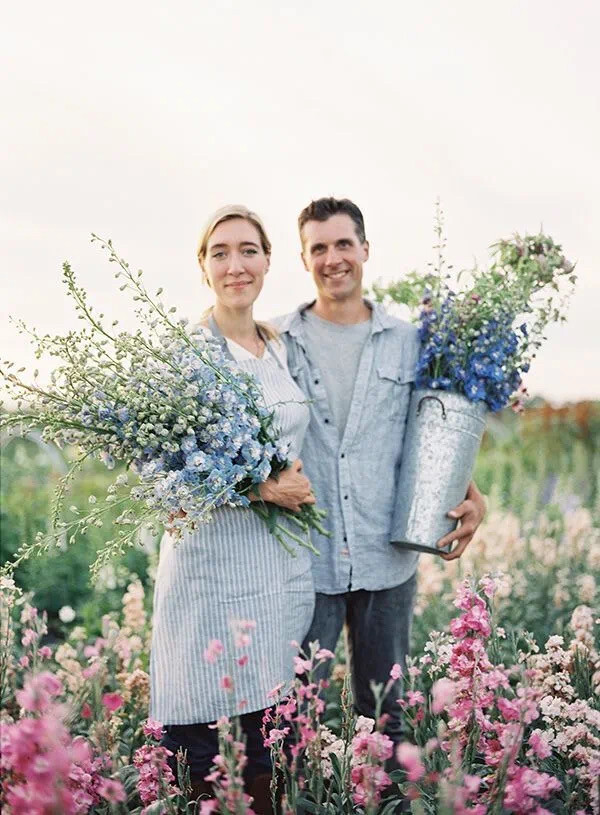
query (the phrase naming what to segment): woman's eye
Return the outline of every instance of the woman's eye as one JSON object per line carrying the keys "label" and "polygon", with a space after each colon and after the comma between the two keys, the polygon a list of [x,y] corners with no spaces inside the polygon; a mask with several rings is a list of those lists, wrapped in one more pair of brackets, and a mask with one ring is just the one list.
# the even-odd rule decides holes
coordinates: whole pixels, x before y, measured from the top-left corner
{"label": "woman's eye", "polygon": [[249,256],[253,256],[257,254],[257,250],[253,248],[248,248],[244,250],[244,254]]}
{"label": "woman's eye", "polygon": [[224,251],[217,251],[212,254],[212,257],[215,259],[220,259],[224,257],[225,255]]}

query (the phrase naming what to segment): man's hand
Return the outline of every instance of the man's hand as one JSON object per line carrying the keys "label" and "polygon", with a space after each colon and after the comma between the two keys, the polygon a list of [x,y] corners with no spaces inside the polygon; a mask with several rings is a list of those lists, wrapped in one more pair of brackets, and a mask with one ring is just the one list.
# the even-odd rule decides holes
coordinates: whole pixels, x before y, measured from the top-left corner
{"label": "man's hand", "polygon": [[485,500],[473,481],[470,481],[465,500],[452,510],[447,513],[449,517],[460,520],[460,524],[457,529],[449,533],[438,541],[437,547],[442,548],[454,542],[458,543],[451,552],[440,554],[443,559],[449,561],[460,557],[472,539],[486,512]]}

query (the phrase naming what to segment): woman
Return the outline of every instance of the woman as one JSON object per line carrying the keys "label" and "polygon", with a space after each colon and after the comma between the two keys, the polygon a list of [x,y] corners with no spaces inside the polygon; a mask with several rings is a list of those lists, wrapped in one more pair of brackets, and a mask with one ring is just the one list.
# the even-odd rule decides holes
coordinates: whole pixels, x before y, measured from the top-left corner
{"label": "woman", "polygon": [[[247,788],[267,812],[270,757],[260,734],[262,711],[273,702],[267,694],[280,681],[292,678],[294,650],[290,641],[302,641],[312,619],[314,599],[309,552],[301,547],[292,558],[269,532],[266,525],[251,509],[223,507],[214,512],[212,521],[178,541],[169,533],[163,540],[156,581],[151,662],[152,716],[167,726],[163,744],[174,752],[181,747],[186,751],[195,793],[209,790],[204,781],[217,750],[217,731],[209,726],[222,716],[240,715],[247,740]],[[314,503],[310,484],[297,457],[310,416],[304,397],[288,373],[284,346],[269,327],[254,322],[253,305],[260,292],[269,266],[271,246],[259,217],[242,206],[228,206],[215,213],[200,239],[198,257],[205,280],[214,292],[217,302],[204,321],[239,368],[253,375],[260,384],[266,403],[273,408],[282,437],[290,442],[290,469],[260,485],[254,500],[262,499],[298,512],[302,503]]]}

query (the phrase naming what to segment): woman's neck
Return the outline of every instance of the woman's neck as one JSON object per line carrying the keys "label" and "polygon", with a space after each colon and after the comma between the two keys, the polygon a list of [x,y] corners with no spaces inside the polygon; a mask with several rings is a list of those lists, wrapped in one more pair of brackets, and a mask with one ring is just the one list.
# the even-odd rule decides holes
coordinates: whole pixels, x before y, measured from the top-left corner
{"label": "woman's neck", "polygon": [[212,313],[215,320],[223,336],[233,340],[243,346],[249,343],[256,345],[257,330],[251,306],[245,309],[230,309],[217,302],[214,307]]}

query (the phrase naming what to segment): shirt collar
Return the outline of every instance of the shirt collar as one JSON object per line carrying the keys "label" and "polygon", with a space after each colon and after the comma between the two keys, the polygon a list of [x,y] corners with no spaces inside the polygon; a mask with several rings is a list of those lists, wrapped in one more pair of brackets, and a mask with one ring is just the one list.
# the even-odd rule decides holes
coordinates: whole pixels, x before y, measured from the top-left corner
{"label": "shirt collar", "polygon": [[[303,345],[304,325],[304,312],[316,302],[314,300],[301,303],[297,309],[284,317],[281,321],[279,327],[280,333],[287,333]],[[375,303],[368,298],[364,298],[365,304],[370,308],[372,313],[371,328],[371,335],[392,328],[395,324],[395,320],[380,303]]]}

